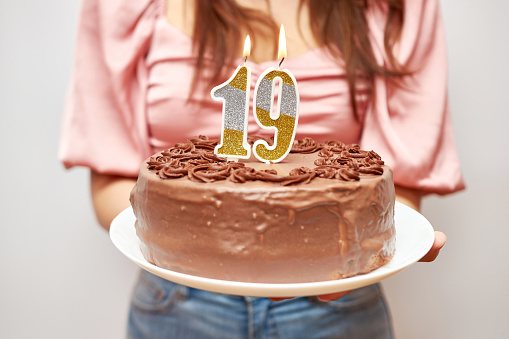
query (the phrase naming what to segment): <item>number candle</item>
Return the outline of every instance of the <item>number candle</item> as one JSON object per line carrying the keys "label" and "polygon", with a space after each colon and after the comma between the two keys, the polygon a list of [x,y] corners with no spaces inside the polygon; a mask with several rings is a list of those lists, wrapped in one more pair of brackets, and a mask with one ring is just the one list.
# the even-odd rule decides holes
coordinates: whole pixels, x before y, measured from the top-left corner
{"label": "number candle", "polygon": [[248,34],[246,38],[244,48],[244,66],[238,66],[232,77],[224,83],[213,88],[210,94],[214,100],[223,102],[222,113],[222,123],[221,142],[216,147],[214,151],[218,156],[226,157],[230,160],[236,160],[240,158],[246,159],[250,157],[250,146],[247,142],[247,128],[249,109],[250,77],[251,71],[249,67],[245,65],[246,60],[250,53],[250,38]]}
{"label": "number candle", "polygon": [[[253,146],[253,153],[260,161],[268,163],[282,161],[290,151],[294,140],[298,119],[299,94],[296,81],[293,75],[288,69],[280,70],[280,67],[286,55],[286,42],[285,38],[284,27],[281,26],[279,41],[279,49],[278,58],[280,61],[278,69],[272,68],[267,69],[260,77],[257,82],[254,93],[254,101],[253,106],[256,110],[254,114],[256,121],[261,128],[271,130],[275,130],[274,141],[274,145],[270,146],[263,140],[257,140]],[[281,79],[280,92],[277,109],[277,113],[276,118],[272,118],[275,83],[277,78]]]}

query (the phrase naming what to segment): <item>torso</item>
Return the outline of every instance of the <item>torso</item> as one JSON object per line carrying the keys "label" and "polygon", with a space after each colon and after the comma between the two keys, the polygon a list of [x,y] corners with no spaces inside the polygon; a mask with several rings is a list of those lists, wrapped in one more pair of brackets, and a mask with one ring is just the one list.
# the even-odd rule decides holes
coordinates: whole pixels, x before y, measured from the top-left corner
{"label": "torso", "polygon": [[[152,148],[154,152],[167,148],[186,138],[199,135],[207,135],[211,137],[219,137],[221,132],[221,103],[212,100],[209,94],[211,88],[206,88],[205,83],[200,83],[191,99],[189,97],[195,59],[192,54],[192,17],[194,1],[168,0],[165,17],[161,16],[157,21],[147,58],[148,70],[148,87],[146,103],[147,118]],[[348,88],[344,69],[327,52],[325,48],[318,46],[311,37],[305,8],[300,20],[303,25],[303,38],[299,38],[297,26],[297,12],[298,0],[284,2],[286,16],[274,20],[284,24],[287,35],[288,56],[284,62],[282,68],[288,68],[294,75],[297,81],[300,96],[299,117],[296,138],[308,136],[320,141],[334,139],[339,139],[346,143],[359,143],[362,126],[355,118],[350,104]],[[249,58],[247,64],[251,69],[251,99],[257,79],[266,68],[277,67],[276,55],[262,53],[263,48],[258,48],[256,53]],[[358,106],[361,118],[368,102],[366,86],[358,83]],[[259,128],[254,119],[251,106],[248,128],[249,135],[271,136],[268,132]],[[275,1],[272,8],[272,13],[283,13],[274,6],[284,6]],[[247,4],[264,5],[264,1],[242,1]],[[239,57],[237,63],[240,64],[244,61]],[[293,12],[288,8],[295,8]]]}

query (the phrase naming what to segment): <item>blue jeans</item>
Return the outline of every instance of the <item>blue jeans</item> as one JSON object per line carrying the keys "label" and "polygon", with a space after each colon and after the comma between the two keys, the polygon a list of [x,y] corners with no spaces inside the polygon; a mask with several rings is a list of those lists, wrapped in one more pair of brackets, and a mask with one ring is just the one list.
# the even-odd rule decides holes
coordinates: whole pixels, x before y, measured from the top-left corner
{"label": "blue jeans", "polygon": [[301,297],[277,302],[273,302],[266,298],[233,296],[208,292],[187,287],[170,282],[142,270],[133,294],[128,325],[128,338],[134,339],[145,338],[155,339],[162,338],[192,339],[199,338],[307,338],[351,338],[388,339],[392,338],[392,331],[390,317],[380,286],[374,285],[359,289],[336,301],[322,302],[312,297]]}

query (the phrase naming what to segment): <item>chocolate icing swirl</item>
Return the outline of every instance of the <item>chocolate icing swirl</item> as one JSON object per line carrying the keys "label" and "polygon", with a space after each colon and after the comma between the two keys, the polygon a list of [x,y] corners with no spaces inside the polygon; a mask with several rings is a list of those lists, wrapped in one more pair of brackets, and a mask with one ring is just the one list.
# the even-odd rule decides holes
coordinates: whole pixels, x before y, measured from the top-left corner
{"label": "chocolate icing swirl", "polygon": [[320,144],[316,143],[312,138],[306,137],[302,140],[295,140],[291,150],[292,153],[313,153],[320,149]]}
{"label": "chocolate icing swirl", "polygon": [[[327,141],[323,143],[319,143],[310,138],[295,141],[291,149],[291,153],[317,153],[317,158],[314,162],[315,168],[302,167],[293,169],[287,176],[279,176],[275,170],[256,170],[240,162],[229,162],[225,159],[214,154],[213,149],[219,143],[219,139],[209,139],[205,136],[199,136],[184,143],[178,143],[174,147],[164,150],[158,155],[151,157],[147,162],[148,169],[154,172],[162,179],[181,178],[187,176],[191,181],[208,183],[223,180],[229,180],[235,183],[244,183],[248,181],[258,180],[279,183],[284,186],[309,183],[316,177],[349,181],[359,181],[362,175],[382,175],[384,163],[376,152],[361,150],[359,144],[347,145],[339,141]],[[248,141],[251,144],[260,137],[250,137]],[[270,145],[274,139],[265,139]]]}

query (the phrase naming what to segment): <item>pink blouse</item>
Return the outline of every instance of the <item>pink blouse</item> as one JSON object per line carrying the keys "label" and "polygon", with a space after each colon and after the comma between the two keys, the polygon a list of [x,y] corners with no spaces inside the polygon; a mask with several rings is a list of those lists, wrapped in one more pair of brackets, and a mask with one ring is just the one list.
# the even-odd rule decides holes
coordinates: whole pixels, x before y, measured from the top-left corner
{"label": "pink blouse", "polygon": [[[79,24],[75,65],[63,122],[59,156],[66,167],[85,166],[101,173],[136,176],[141,163],[153,153],[196,135],[219,137],[221,130],[221,103],[215,102],[198,87],[192,100],[188,100],[193,70],[192,39],[168,23],[165,14],[165,0],[109,1],[84,0]],[[396,52],[399,61],[409,69],[417,71],[406,85],[408,89],[398,88],[381,78],[375,80],[376,91],[375,102],[371,106],[364,84],[358,84],[360,123],[354,118],[350,105],[345,72],[321,47],[297,56],[286,59],[283,65],[294,74],[298,84],[300,99],[297,138],[308,136],[320,141],[334,139],[349,143],[359,143],[363,149],[374,150],[394,169],[395,184],[441,194],[450,193],[464,188],[447,102],[447,80],[446,47],[437,1],[414,0],[406,2],[405,25]],[[367,14],[374,52],[381,65],[386,62],[383,44],[384,12],[373,8]],[[258,64],[247,61],[251,69],[251,92],[260,74],[267,68],[278,64],[275,60]],[[249,122],[249,135],[268,135],[256,123],[251,112]]]}

